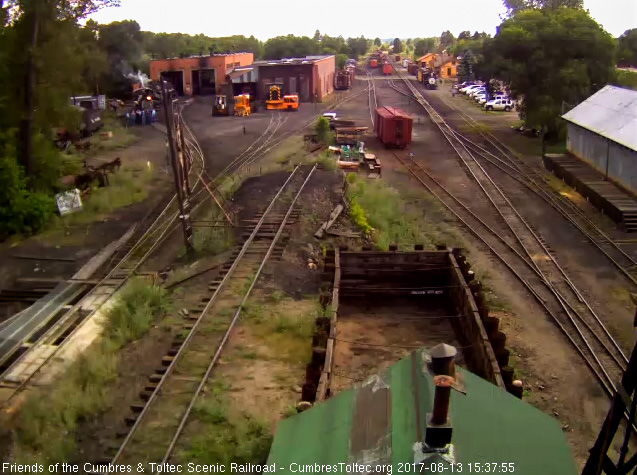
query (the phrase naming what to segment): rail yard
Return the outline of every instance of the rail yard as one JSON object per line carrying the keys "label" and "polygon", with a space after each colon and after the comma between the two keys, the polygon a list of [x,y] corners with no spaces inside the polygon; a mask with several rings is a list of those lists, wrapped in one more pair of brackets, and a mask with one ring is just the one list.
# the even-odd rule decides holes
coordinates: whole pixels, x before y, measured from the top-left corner
{"label": "rail yard", "polygon": [[[347,59],[338,70],[333,54],[252,62],[251,53],[225,54],[175,59],[151,66],[163,88],[156,120],[137,134],[137,141],[155,141],[146,168],[166,168],[143,207],[129,221],[120,214],[122,233],[94,238],[93,252],[44,272],[47,278],[20,271],[0,296],[24,305],[0,320],[0,393],[5,461],[19,464],[69,462],[92,474],[147,464],[222,466],[231,464],[334,463],[372,459],[377,464],[429,463],[433,453],[455,468],[488,461],[496,447],[508,453],[517,473],[571,474],[583,467],[613,401],[623,401],[614,426],[636,433],[632,386],[637,249],[632,227],[633,193],[615,180],[606,180],[599,199],[585,199],[576,170],[568,185],[552,173],[571,174],[566,158],[545,152],[537,135],[519,133],[518,113],[506,103],[500,110],[467,96],[450,76],[456,59],[441,57],[438,69],[374,48],[358,59]],[[137,286],[154,289],[167,302],[149,311],[146,330],[136,333],[132,320],[113,331],[111,321]],[[202,76],[230,64],[225,84],[209,85]],[[484,449],[471,446],[490,420],[498,423]],[[90,355],[118,354],[104,377]],[[580,164],[582,179],[597,183],[599,169]],[[611,217],[601,210],[614,199],[623,214]],[[72,406],[76,394],[91,393],[92,404]],[[527,452],[554,450],[553,463]],[[611,450],[626,452],[618,433]],[[203,87],[217,88],[215,95],[199,95]],[[46,256],[40,255],[36,269],[47,267]],[[180,62],[195,68],[188,78]],[[110,347],[109,334],[124,342]],[[53,420],[45,413],[67,410]],[[0,255],[16,254],[7,246]],[[411,448],[422,441],[422,452]]]}

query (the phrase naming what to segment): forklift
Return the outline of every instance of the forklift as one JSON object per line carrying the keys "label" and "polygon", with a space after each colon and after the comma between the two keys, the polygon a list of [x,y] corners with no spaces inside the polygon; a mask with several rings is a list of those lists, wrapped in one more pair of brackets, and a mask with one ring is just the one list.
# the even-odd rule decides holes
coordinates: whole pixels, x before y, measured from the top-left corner
{"label": "forklift", "polygon": [[250,94],[241,94],[234,97],[234,116],[249,116],[251,113],[250,98]]}
{"label": "forklift", "polygon": [[216,95],[213,104],[212,116],[228,116],[229,114],[227,99],[225,95]]}

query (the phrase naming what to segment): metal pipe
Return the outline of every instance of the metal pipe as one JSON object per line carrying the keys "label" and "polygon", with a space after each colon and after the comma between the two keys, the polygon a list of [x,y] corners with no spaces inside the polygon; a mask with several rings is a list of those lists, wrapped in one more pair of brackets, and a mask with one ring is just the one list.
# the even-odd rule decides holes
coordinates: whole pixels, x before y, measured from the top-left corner
{"label": "metal pipe", "polygon": [[433,410],[431,420],[432,425],[444,425],[447,423],[450,399],[451,386],[455,381],[453,377],[445,375],[434,376],[435,393],[434,398]]}

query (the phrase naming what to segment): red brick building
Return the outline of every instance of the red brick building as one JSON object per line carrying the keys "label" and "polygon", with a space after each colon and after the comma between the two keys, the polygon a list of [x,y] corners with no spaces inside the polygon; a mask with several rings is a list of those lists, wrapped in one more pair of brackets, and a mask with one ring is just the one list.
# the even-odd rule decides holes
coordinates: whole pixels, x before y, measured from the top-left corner
{"label": "red brick building", "polygon": [[230,53],[226,54],[215,54],[182,58],[175,58],[156,60],[150,60],[150,80],[159,80],[163,78],[171,82],[179,94],[186,95],[198,95],[215,94],[225,82],[228,74],[235,68],[252,64],[253,60],[253,53]]}
{"label": "red brick building", "polygon": [[[324,55],[320,56],[310,56],[303,58],[294,58],[266,61],[258,61],[253,64],[253,68],[259,69],[256,78],[257,99],[266,99],[270,84],[276,84],[282,86],[283,94],[298,94],[300,102],[312,102],[316,99],[321,102],[329,94],[333,92],[335,71],[335,55]],[[233,78],[233,83],[241,82],[241,77]]]}

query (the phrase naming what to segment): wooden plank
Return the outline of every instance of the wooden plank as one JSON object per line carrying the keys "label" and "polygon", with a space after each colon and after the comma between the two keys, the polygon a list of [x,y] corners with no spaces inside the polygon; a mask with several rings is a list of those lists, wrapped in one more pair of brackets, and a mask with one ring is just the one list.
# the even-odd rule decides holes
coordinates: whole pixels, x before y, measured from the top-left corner
{"label": "wooden plank", "polygon": [[348,232],[333,231],[329,231],[328,229],[327,234],[334,236],[352,238],[360,238],[362,234],[358,233]]}
{"label": "wooden plank", "polygon": [[328,386],[328,373],[323,372],[320,377],[316,395],[316,401],[321,402],[325,400]]}
{"label": "wooden plank", "polygon": [[335,208],[331,213],[329,218],[321,227],[315,234],[315,237],[322,238],[324,234],[333,224],[340,215],[344,208],[343,204],[338,204]]}
{"label": "wooden plank", "polygon": [[324,367],[324,372],[329,373],[331,373],[333,362],[333,357],[335,341],[333,338],[329,338],[327,343],[326,352],[326,357]]}

